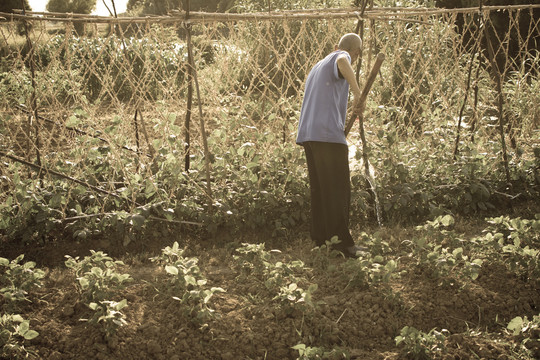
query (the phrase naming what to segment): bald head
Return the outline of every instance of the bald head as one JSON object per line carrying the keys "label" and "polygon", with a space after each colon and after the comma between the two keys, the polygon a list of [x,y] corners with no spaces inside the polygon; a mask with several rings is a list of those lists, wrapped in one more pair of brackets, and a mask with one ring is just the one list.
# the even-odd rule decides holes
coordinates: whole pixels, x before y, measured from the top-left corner
{"label": "bald head", "polygon": [[356,50],[361,50],[362,46],[362,41],[358,34],[353,33],[349,33],[344,35],[343,35],[340,40],[338,45],[338,49],[343,50],[350,52]]}

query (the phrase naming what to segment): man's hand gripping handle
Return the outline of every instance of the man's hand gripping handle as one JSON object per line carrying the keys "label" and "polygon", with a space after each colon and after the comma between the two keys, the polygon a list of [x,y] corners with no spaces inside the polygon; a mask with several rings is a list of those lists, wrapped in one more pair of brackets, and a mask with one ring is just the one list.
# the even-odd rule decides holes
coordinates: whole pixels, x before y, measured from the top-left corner
{"label": "man's hand gripping handle", "polygon": [[359,99],[358,100],[345,129],[345,136],[347,136],[351,129],[356,119],[359,118],[363,127],[363,114],[365,107],[367,97],[374,82],[384,60],[386,56],[382,53],[379,53],[367,79]]}

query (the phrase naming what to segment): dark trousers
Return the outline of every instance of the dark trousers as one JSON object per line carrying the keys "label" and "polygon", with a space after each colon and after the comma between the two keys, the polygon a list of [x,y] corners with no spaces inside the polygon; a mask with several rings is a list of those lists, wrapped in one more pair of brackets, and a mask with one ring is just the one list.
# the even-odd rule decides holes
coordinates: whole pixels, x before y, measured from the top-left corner
{"label": "dark trousers", "polygon": [[349,162],[347,145],[335,143],[317,142],[303,142],[307,161],[311,195],[311,238],[318,246],[322,245],[328,240],[337,235],[341,242],[337,248],[342,249],[355,245],[349,230],[349,213],[351,192]]}

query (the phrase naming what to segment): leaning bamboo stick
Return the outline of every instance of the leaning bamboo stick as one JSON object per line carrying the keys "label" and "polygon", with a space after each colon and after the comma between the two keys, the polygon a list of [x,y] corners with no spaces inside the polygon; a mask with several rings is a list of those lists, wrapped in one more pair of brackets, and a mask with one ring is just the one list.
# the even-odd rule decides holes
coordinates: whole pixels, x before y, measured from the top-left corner
{"label": "leaning bamboo stick", "polygon": [[88,188],[107,195],[112,196],[119,199],[124,199],[117,194],[116,194],[100,188],[78,179],[74,178],[51,169],[46,168],[42,166],[32,163],[9,154],[2,151],[0,151],[0,155],[9,159],[27,166],[36,170],[43,174],[43,173],[50,174],[54,176],[66,179]]}
{"label": "leaning bamboo stick", "polygon": [[[65,222],[78,220],[82,220],[91,218],[98,217],[113,215],[117,215],[117,212],[103,212],[105,213],[90,214],[80,215],[71,217],[67,217],[62,219],[55,219]],[[172,220],[162,218],[153,216],[148,216],[147,219],[151,220],[177,224],[189,225],[204,226],[204,224],[199,222],[186,221]]]}
{"label": "leaning bamboo stick", "polygon": [[[357,117],[362,123],[363,119],[363,112],[365,108],[365,104],[369,93],[377,75],[386,56],[382,53],[379,53],[372,68],[363,88],[361,95],[356,103],[356,107],[353,111],[345,129],[345,135],[348,135]],[[360,129],[363,129],[362,125]],[[360,131],[363,132],[363,130]]]}
{"label": "leaning bamboo stick", "polygon": [[345,130],[345,136],[347,136],[357,117],[359,121],[359,131],[362,144],[362,156],[364,167],[365,178],[369,184],[374,196],[377,220],[380,227],[382,224],[382,217],[380,205],[373,177],[370,172],[369,157],[369,150],[365,136],[364,125],[363,121],[364,117],[365,103],[370,90],[383,62],[385,57],[384,53],[379,53],[364,86],[362,93],[356,104],[356,108],[353,110],[350,121]]}

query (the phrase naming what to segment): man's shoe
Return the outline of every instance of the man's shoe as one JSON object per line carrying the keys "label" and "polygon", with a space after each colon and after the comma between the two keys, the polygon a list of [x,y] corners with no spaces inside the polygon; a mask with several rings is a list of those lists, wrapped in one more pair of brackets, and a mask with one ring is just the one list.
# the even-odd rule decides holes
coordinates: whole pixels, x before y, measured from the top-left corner
{"label": "man's shoe", "polygon": [[367,252],[369,248],[356,245],[354,245],[345,249],[344,253],[345,257],[352,258],[358,258],[362,252]]}

